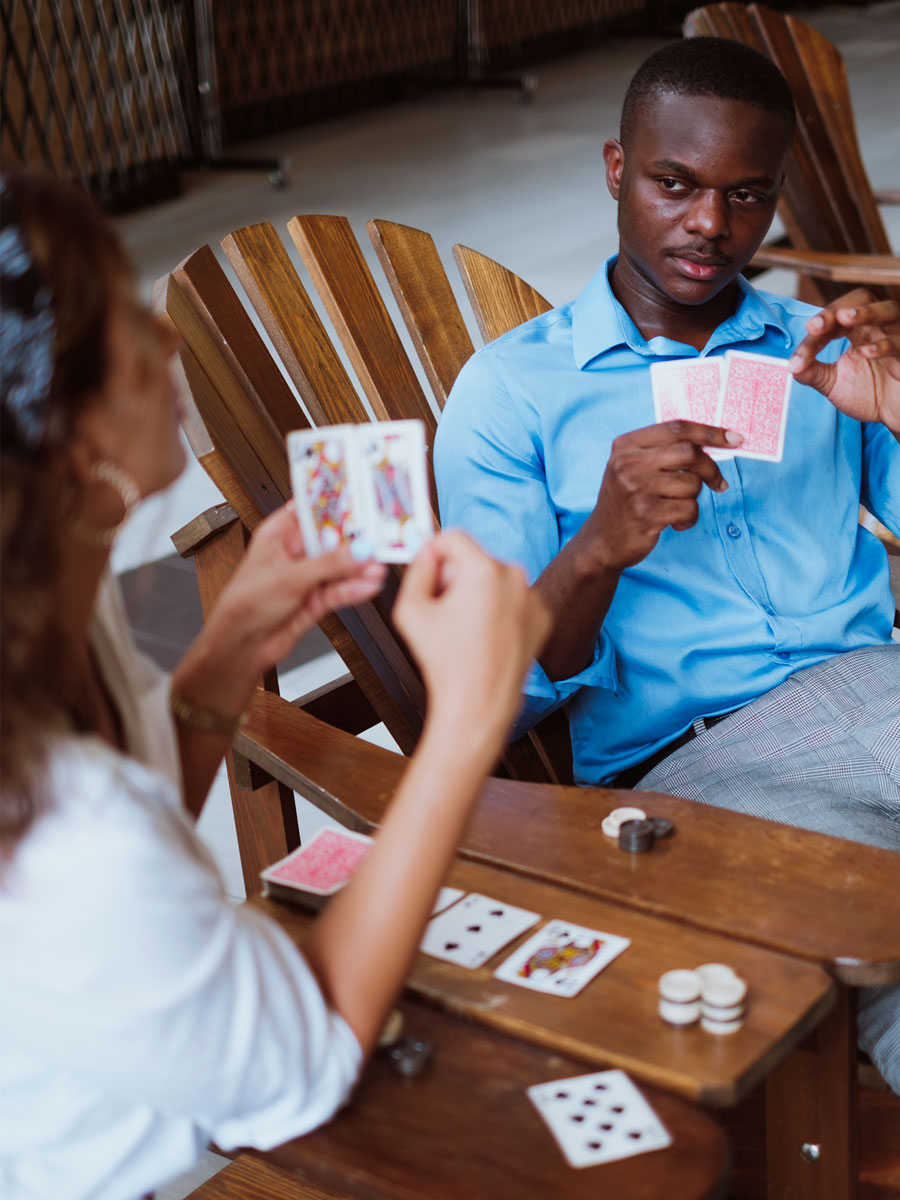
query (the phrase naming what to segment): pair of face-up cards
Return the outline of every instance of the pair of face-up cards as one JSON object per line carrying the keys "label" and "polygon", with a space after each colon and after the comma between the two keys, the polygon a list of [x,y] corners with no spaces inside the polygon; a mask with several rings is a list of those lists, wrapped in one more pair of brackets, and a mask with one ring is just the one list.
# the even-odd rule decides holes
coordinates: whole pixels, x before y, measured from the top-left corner
{"label": "pair of face-up cards", "polygon": [[738,351],[727,351],[724,357],[679,359],[651,364],[651,378],[657,423],[678,418],[738,431],[745,439],[736,450],[717,449],[709,451],[714,459],[739,456],[775,462],[782,460],[792,377],[787,360]]}
{"label": "pair of face-up cards", "polygon": [[[349,880],[367,854],[373,842],[371,837],[343,829],[326,828],[319,830],[302,846],[261,872],[266,895],[298,903],[306,907],[318,908],[332,895],[341,889]],[[432,909],[432,915],[443,910],[460,899],[465,893],[460,889],[445,887],[441,890]]]}
{"label": "pair of face-up cards", "polygon": [[[523,943],[494,972],[496,978],[532,990],[567,997],[575,996],[607,965],[630,944],[627,938],[588,929],[563,920],[552,920]],[[429,921],[420,949],[429,955],[472,969],[483,965],[506,945],[541,920],[540,915],[473,892]]]}
{"label": "pair of face-up cards", "polygon": [[578,1168],[598,1165],[666,1147],[672,1143],[671,1137],[641,1093],[622,1070],[611,1070],[552,1081],[529,1087],[528,1096],[553,1134],[570,1165]]}
{"label": "pair of face-up cards", "polygon": [[318,555],[342,545],[356,544],[361,557],[370,556],[384,562],[410,562],[433,531],[427,476],[424,424],[416,419],[354,425],[338,425],[289,433],[287,443],[295,501],[307,554]]}

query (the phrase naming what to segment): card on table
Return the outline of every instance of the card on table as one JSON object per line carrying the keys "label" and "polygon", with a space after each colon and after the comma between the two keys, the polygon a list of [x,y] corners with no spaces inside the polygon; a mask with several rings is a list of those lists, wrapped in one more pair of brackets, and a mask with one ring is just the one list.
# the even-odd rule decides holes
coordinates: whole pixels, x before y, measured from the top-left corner
{"label": "card on table", "polygon": [[410,562],[433,530],[428,490],[424,424],[416,419],[355,425],[341,425],[291,432],[287,439],[293,487],[299,522],[308,554],[315,555],[358,540],[374,557],[385,562]]}
{"label": "card on table", "polygon": [[556,918],[539,930],[512,954],[494,973],[496,978],[530,989],[567,997],[575,995],[631,943],[628,938],[589,929]]}
{"label": "card on table", "polygon": [[540,915],[477,893],[472,893],[445,911],[431,919],[419,948],[425,953],[470,969],[478,968],[511,941],[540,920]]}
{"label": "card on table", "polygon": [[439,892],[437,897],[431,910],[431,917],[448,908],[462,898],[465,893],[462,889],[447,887],[442,887]]}
{"label": "card on table", "polygon": [[370,849],[373,839],[355,832],[328,828],[319,830],[302,846],[260,873],[266,883],[319,896],[330,896],[344,886]]}
{"label": "card on table", "polygon": [[735,453],[740,456],[779,462],[782,458],[792,376],[786,360],[738,351],[728,351],[725,355],[725,370],[716,424],[742,433],[745,439]]}
{"label": "card on table", "polygon": [[550,1129],[570,1165],[578,1168],[596,1165],[667,1147],[673,1140],[641,1093],[622,1070],[610,1070],[591,1074],[561,1079],[529,1087],[527,1094]]}

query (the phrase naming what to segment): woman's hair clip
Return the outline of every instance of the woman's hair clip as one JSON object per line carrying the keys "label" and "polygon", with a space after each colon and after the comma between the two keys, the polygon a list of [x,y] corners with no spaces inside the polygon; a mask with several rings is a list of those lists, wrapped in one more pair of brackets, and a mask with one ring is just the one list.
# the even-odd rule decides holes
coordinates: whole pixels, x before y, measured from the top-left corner
{"label": "woman's hair clip", "polygon": [[53,352],[56,326],[50,290],[42,281],[23,237],[16,202],[4,181],[0,180],[0,397],[2,401],[3,437],[8,449],[10,435],[27,450],[37,450],[45,433],[54,365]]}

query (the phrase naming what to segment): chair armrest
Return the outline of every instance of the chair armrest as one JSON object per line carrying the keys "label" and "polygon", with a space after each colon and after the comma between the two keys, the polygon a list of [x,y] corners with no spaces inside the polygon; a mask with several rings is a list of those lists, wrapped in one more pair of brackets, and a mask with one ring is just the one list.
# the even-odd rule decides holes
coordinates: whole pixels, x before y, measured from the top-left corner
{"label": "chair armrest", "polygon": [[380,719],[353,676],[348,672],[340,677],[290,702],[295,706],[317,719],[346,733],[356,735],[380,723]]}
{"label": "chair armrest", "polygon": [[789,269],[818,278],[839,282],[878,285],[900,285],[900,257],[891,255],[847,254],[801,250],[790,248],[770,248],[762,247],[752,259],[752,266],[756,267]]}
{"label": "chair armrest", "polygon": [[900,189],[880,189],[873,192],[874,198],[877,204],[888,205],[900,204]]}
{"label": "chair armrest", "polygon": [[205,544],[233,522],[238,520],[238,515],[228,503],[222,503],[208,509],[171,535],[171,541],[180,556],[186,558],[191,557]]}

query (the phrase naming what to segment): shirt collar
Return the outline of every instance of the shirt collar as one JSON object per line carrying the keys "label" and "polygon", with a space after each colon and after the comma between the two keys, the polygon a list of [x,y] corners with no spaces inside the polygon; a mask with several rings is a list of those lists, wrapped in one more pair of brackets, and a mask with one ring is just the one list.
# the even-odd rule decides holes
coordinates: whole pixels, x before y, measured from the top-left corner
{"label": "shirt collar", "polygon": [[[657,337],[647,343],[628,314],[612,292],[609,276],[618,256],[613,254],[599,269],[574,303],[572,322],[573,353],[577,369],[584,369],[590,362],[616,347],[625,346],[644,357],[657,357],[661,352],[671,355],[680,353],[693,354],[693,349],[683,344]],[[787,349],[791,344],[791,335],[784,322],[766,300],[743,276],[737,276],[737,283],[741,294],[736,313],[720,325],[709,341],[703,352],[708,353],[718,345],[752,342],[762,337],[768,327],[781,333]]]}

